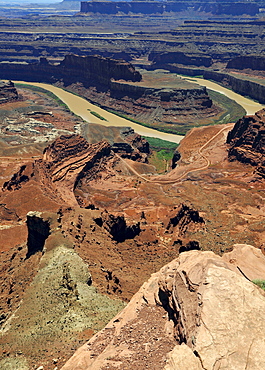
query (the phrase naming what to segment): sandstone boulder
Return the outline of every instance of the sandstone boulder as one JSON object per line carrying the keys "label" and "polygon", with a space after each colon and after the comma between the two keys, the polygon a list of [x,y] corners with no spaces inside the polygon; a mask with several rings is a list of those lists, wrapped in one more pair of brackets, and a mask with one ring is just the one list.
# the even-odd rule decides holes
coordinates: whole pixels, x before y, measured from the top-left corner
{"label": "sandstone boulder", "polygon": [[213,252],[191,251],[184,253],[153,275],[138,291],[124,310],[119,314],[100,332],[76,352],[72,358],[63,366],[62,370],[101,369],[162,369],[166,370],[201,369],[248,369],[259,370],[265,368],[264,352],[265,348],[264,334],[265,326],[264,314],[265,306],[265,293],[242,274],[246,256],[251,261],[250,266],[258,265],[263,266],[256,275],[254,267],[248,267],[252,270],[247,272],[252,279],[257,277],[265,279],[265,258],[251,246],[237,245],[232,253],[223,257],[217,256]]}

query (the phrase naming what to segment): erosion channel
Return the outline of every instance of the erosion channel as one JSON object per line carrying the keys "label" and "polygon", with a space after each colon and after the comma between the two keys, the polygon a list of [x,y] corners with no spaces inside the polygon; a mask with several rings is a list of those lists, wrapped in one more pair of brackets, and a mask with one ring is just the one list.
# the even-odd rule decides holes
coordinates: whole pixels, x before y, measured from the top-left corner
{"label": "erosion channel", "polygon": [[[42,83],[15,81],[20,83],[37,86],[47,90],[53,93],[63,101],[68,106],[71,111],[86,121],[101,124],[105,126],[130,126],[141,135],[158,138],[169,141],[179,143],[183,136],[179,135],[166,133],[140,125],[125,119],[107,111],[89,102],[83,98],[52,85]],[[187,78],[202,86],[205,86],[210,89],[225,95],[239,104],[246,110],[247,114],[253,114],[264,107],[262,105],[252,100],[210,81],[197,78]],[[106,120],[103,120],[90,113],[95,112]]]}

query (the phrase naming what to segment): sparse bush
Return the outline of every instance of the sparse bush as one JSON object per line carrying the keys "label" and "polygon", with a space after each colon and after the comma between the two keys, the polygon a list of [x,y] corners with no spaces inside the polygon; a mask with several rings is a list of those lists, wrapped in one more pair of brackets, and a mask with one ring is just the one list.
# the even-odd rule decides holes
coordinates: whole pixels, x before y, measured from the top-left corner
{"label": "sparse bush", "polygon": [[258,286],[265,291],[265,280],[257,279],[253,280],[252,282]]}
{"label": "sparse bush", "polygon": [[101,120],[106,121],[108,120],[102,116],[98,113],[94,111],[90,111],[90,113]]}

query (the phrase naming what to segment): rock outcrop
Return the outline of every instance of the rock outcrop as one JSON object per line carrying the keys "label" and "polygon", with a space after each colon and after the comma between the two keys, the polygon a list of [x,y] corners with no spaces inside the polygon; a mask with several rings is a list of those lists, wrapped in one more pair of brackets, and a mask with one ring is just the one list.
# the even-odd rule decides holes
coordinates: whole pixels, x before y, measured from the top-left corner
{"label": "rock outcrop", "polygon": [[57,65],[49,63],[45,58],[41,58],[39,63],[31,63],[27,64],[15,63],[2,63],[1,68],[1,78],[6,79],[10,78],[20,80],[54,83],[57,81],[63,80],[66,86],[72,83],[82,82],[85,86],[89,86],[99,84],[106,86],[110,84],[111,79],[120,79],[134,81],[141,81],[141,74],[135,70],[131,64],[125,61],[102,57],[103,56],[79,56],[72,54],[64,56],[66,57]]}
{"label": "rock outcrop", "polygon": [[243,56],[239,56],[235,58],[234,58],[228,62],[226,68],[229,69],[239,69],[237,70],[249,69],[261,71],[265,71],[265,57],[261,55],[247,55]]}
{"label": "rock outcrop", "polygon": [[121,130],[121,135],[124,140],[123,142],[114,142],[111,148],[114,152],[119,154],[122,157],[131,159],[135,161],[144,162],[148,162],[148,155],[150,154],[150,150],[148,141],[146,140],[138,134],[134,132],[134,130],[130,128],[125,128]]}
{"label": "rock outcrop", "polygon": [[175,214],[170,217],[168,224],[166,227],[167,233],[169,233],[176,232],[176,228],[178,230],[177,232],[179,236],[184,236],[187,231],[191,228],[192,228],[194,232],[196,229],[203,229],[205,223],[202,217],[200,216],[198,211],[185,204],[181,204],[180,206],[176,207],[176,211],[174,212]]}
{"label": "rock outcrop", "polygon": [[4,82],[5,81],[0,81],[0,104],[5,103],[19,99],[18,98],[18,93],[12,81]]}
{"label": "rock outcrop", "polygon": [[118,242],[122,242],[127,239],[132,239],[137,235],[139,235],[140,231],[141,231],[139,222],[135,224],[129,225],[128,226],[124,216],[116,215],[111,214],[107,211],[103,211],[101,214],[101,217],[95,219],[96,222],[99,226],[103,226],[106,231],[112,236],[113,240],[117,241]]}
{"label": "rock outcrop", "polygon": [[165,53],[152,52],[149,54],[148,59],[149,60],[153,62],[153,67],[158,68],[166,63],[175,63],[185,65],[201,66],[208,67],[212,64],[212,59],[210,56],[204,55],[198,55],[186,54],[182,52],[178,51],[174,52],[163,52]]}
{"label": "rock outcrop", "polygon": [[232,130],[228,133],[227,142],[230,146],[228,156],[230,160],[235,160],[252,165],[256,169],[256,173],[261,176],[265,178],[265,108],[252,116],[245,116],[237,122]]}
{"label": "rock outcrop", "polygon": [[218,72],[217,71],[205,70],[203,73],[203,77],[206,79],[213,80],[221,83],[232,88],[232,90],[242,95],[248,96],[260,102],[261,103],[265,103],[265,84],[261,82],[252,81],[246,78],[237,77],[228,73]]}
{"label": "rock outcrop", "polygon": [[121,12],[126,14],[130,13],[153,14],[157,13],[162,14],[166,12],[178,12],[188,10],[188,8],[192,6],[197,11],[211,12],[213,14],[227,14],[238,15],[245,14],[254,15],[258,13],[259,9],[257,4],[250,4],[246,2],[237,3],[223,2],[218,3],[201,1],[202,2],[172,1],[121,1],[111,2],[103,1],[99,2],[95,1],[81,2],[81,12],[84,13],[117,14]]}
{"label": "rock outcrop", "polygon": [[74,135],[64,135],[58,138],[44,150],[43,159],[22,166],[19,171],[12,176],[11,180],[4,183],[3,188],[4,191],[8,190],[10,191],[19,189],[23,184],[27,183],[30,179],[37,181],[43,185],[44,189],[51,198],[60,199],[71,204],[77,204],[73,192],[77,184],[86,174],[92,167],[104,157],[110,154],[110,145],[106,140],[95,144],[89,144],[82,136]]}
{"label": "rock outcrop", "polygon": [[[24,64],[6,63],[1,64],[0,78],[11,78],[19,80],[43,82],[56,84],[82,96],[103,108],[124,115],[131,117],[141,122],[158,123],[177,123],[190,122],[197,121],[216,114],[218,109],[214,106],[205,88],[189,83],[184,87],[178,83],[173,86],[155,86],[149,83],[142,85],[137,84],[142,80],[142,75],[135,69],[133,65],[127,62],[99,56],[79,56],[71,54],[65,56],[64,60],[55,65],[42,58],[39,63]],[[181,130],[187,131],[185,127]]]}
{"label": "rock outcrop", "polygon": [[[265,256],[252,246],[236,245],[236,259],[231,254],[222,258],[211,252],[191,251],[182,254],[155,274],[143,285],[123,311],[119,314],[100,332],[76,352],[72,358],[63,366],[63,370],[103,369],[108,368],[123,369],[129,368],[142,369],[146,368],[170,370],[189,369],[203,369],[208,370],[216,368],[242,370],[248,368],[255,370],[264,368],[264,338],[265,322],[264,318],[265,300],[265,293],[250,281],[244,270],[246,256],[252,260],[251,271],[246,272],[252,278],[265,278]],[[256,274],[256,264],[259,270]]]}

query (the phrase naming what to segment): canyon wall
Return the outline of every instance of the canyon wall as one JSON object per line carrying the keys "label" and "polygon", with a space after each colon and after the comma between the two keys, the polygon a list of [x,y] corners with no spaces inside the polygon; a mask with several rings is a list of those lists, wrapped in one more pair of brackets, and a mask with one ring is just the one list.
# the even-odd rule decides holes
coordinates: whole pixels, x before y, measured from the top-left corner
{"label": "canyon wall", "polygon": [[235,160],[252,165],[255,169],[256,174],[264,178],[265,178],[265,112],[265,108],[252,116],[246,116],[241,119],[236,123],[234,127],[229,133],[227,138],[227,142],[230,146],[228,156],[230,160]]}
{"label": "canyon wall", "polygon": [[149,60],[152,61],[155,67],[159,67],[159,66],[164,64],[165,63],[177,63],[187,65],[201,66],[208,67],[212,64],[212,59],[210,56],[206,55],[198,55],[186,54],[182,52],[176,52],[178,51],[174,52],[163,52],[165,53],[157,52],[151,52],[148,57]]}
{"label": "canyon wall", "polygon": [[100,84],[108,86],[112,78],[117,79],[121,79],[133,81],[140,81],[142,76],[138,73],[131,64],[122,60],[117,60],[109,58],[105,58],[100,56],[78,56],[72,54],[66,55],[63,61],[57,65],[50,64],[45,58],[41,58],[39,63],[24,64],[16,63],[1,63],[1,78],[6,79],[32,81],[53,83],[61,79],[67,84],[74,83],[80,81],[85,85],[90,85],[94,83]]}
{"label": "canyon wall", "polygon": [[227,73],[217,72],[215,71],[205,70],[202,76],[206,79],[213,80],[219,82],[228,86],[232,88],[232,90],[242,95],[248,96],[254,99],[259,101],[261,103],[265,103],[265,84],[259,83],[238,77],[233,76]]}
{"label": "canyon wall", "polygon": [[147,84],[127,83],[125,81],[139,82],[143,77],[130,63],[120,60],[116,60],[99,56],[90,56],[82,57],[74,55],[67,55],[62,62],[56,65],[50,64],[46,58],[41,58],[38,64],[1,63],[0,78],[9,79],[53,83],[76,93],[106,109],[113,110],[118,113],[128,115],[141,122],[164,124],[181,124],[180,132],[184,134],[187,130],[184,123],[191,123],[214,115],[216,110],[204,87],[188,84],[184,86],[171,87],[163,84],[155,86],[155,79]]}
{"label": "canyon wall", "polygon": [[259,12],[258,4],[245,2],[232,3],[228,1],[219,3],[213,2],[207,2],[203,1],[198,3],[197,2],[179,1],[127,1],[119,1],[115,2],[109,1],[103,1],[99,2],[95,1],[90,1],[88,2],[81,2],[81,13],[91,13],[112,14],[116,14],[120,12],[127,14],[130,13],[153,14],[157,13],[162,14],[166,12],[178,12],[187,10],[191,7],[198,11],[209,12],[213,14],[225,14],[238,15],[245,14],[254,15]]}
{"label": "canyon wall", "polygon": [[256,70],[265,71],[265,56],[259,55],[247,55],[243,56],[239,56],[229,61],[226,68],[230,69],[240,69],[238,70],[249,69]]}
{"label": "canyon wall", "polygon": [[0,81],[0,104],[5,103],[19,99],[18,98],[18,93],[12,81],[4,82],[5,81]]}
{"label": "canyon wall", "polygon": [[[247,76],[244,78],[240,77],[236,77],[228,73],[211,70],[202,67],[197,69],[195,66],[187,66],[168,63],[161,63],[159,66],[171,72],[192,76],[196,76],[201,75],[206,79],[215,81],[220,83],[228,87],[232,88],[232,90],[242,95],[247,96],[260,102],[261,103],[265,103],[265,85],[260,82],[256,82],[249,80]],[[149,69],[156,68],[156,65],[149,67]]]}

